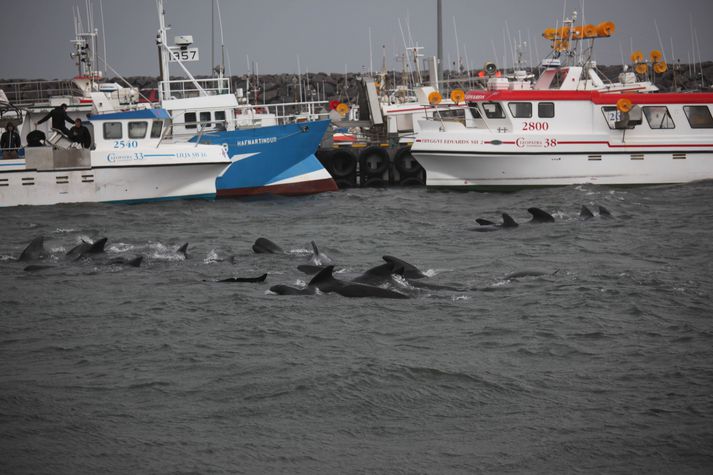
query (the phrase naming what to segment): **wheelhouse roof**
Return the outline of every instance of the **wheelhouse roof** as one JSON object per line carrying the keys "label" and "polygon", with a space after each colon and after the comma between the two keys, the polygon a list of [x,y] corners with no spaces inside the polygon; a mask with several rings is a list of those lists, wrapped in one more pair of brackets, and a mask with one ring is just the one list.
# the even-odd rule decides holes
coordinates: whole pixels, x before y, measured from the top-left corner
{"label": "wheelhouse roof", "polygon": [[145,119],[170,119],[170,116],[165,109],[142,109],[138,110],[100,114],[91,116],[88,120],[95,121],[118,120]]}
{"label": "wheelhouse roof", "polygon": [[516,90],[494,91],[474,90],[468,92],[465,97],[465,102],[524,101],[547,101],[551,102],[564,101],[589,101],[595,104],[615,104],[620,98],[627,98],[634,104],[713,104],[713,93],[690,92],[668,93],[609,92],[593,91],[531,90]]}

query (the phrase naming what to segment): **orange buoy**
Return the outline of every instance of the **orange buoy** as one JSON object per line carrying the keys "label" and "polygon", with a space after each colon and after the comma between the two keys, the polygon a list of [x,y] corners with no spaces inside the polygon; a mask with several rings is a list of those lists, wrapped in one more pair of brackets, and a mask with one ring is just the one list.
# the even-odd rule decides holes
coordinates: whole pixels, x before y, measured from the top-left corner
{"label": "orange buoy", "polygon": [[465,98],[465,94],[463,90],[459,89],[456,89],[451,92],[450,97],[453,102],[457,104],[459,104],[464,101]]}
{"label": "orange buoy", "polygon": [[594,25],[588,24],[583,26],[583,36],[586,38],[596,38],[598,35],[597,29]]}
{"label": "orange buoy", "polygon": [[651,61],[655,63],[660,61],[661,60],[663,56],[660,50],[652,50],[650,53],[650,57]]}
{"label": "orange buoy", "polygon": [[644,58],[642,53],[640,52],[642,51],[637,50],[632,53],[630,57],[631,61],[635,63],[639,63],[643,61]]}
{"label": "orange buoy", "polygon": [[598,36],[603,37],[609,37],[613,35],[615,31],[615,24],[610,21],[606,21],[601,23],[596,27]]}
{"label": "orange buoy", "polygon": [[647,74],[646,73],[648,69],[647,65],[644,63],[639,63],[634,67],[635,72],[641,75]]}
{"label": "orange buoy", "polygon": [[631,100],[623,97],[617,100],[616,105],[617,108],[620,112],[625,113],[629,112],[632,108],[633,104]]}
{"label": "orange buoy", "polygon": [[344,116],[349,112],[349,107],[347,104],[343,103],[339,103],[336,108],[335,110],[341,115]]}
{"label": "orange buoy", "polygon": [[437,91],[432,91],[428,96],[428,98],[429,104],[434,105],[439,105],[442,100],[442,95]]}
{"label": "orange buoy", "polygon": [[654,71],[658,74],[661,74],[667,71],[668,68],[666,62],[662,61],[660,62],[656,62],[653,67]]}

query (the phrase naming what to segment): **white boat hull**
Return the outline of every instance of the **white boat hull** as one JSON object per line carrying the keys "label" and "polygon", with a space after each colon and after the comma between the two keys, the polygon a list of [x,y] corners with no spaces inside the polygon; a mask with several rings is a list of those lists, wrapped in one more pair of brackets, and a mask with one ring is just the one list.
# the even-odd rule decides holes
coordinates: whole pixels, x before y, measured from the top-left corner
{"label": "white boat hull", "polygon": [[94,202],[135,202],[197,198],[215,198],[215,179],[226,164],[214,164],[198,163],[175,166],[147,166],[107,168],[94,168],[74,170],[61,170],[41,172],[28,170],[0,173],[0,206],[35,205],[49,205],[63,203]]}
{"label": "white boat hull", "polygon": [[713,179],[713,152],[709,151],[625,153],[508,154],[429,152],[414,151],[413,155],[426,171],[428,188],[454,188],[490,190],[583,184],[618,185],[641,185],[683,183],[698,180]]}

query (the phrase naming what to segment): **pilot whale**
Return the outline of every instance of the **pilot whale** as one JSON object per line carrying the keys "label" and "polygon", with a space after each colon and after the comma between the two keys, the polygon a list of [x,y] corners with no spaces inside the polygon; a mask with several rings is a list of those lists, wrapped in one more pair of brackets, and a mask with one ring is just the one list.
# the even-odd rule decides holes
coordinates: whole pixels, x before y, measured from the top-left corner
{"label": "pilot whale", "polygon": [[266,238],[260,236],[255,242],[252,247],[253,251],[258,254],[279,254],[285,252],[278,245]]}
{"label": "pilot whale", "polygon": [[501,229],[509,229],[518,227],[519,225],[510,215],[506,213],[502,213],[503,222],[501,224],[485,219],[481,218],[477,218],[476,221],[480,226],[479,228],[474,228],[474,230],[480,232],[495,231]]}
{"label": "pilot whale", "polygon": [[106,236],[93,242],[88,242],[83,240],[80,244],[68,251],[66,255],[74,260],[78,260],[85,257],[102,253],[105,251],[105,247],[107,240]]}
{"label": "pilot whale", "polygon": [[302,289],[292,287],[284,285],[277,285],[270,288],[271,291],[280,295],[310,295],[315,294],[317,290],[324,293],[335,293],[344,297],[355,298],[372,297],[376,298],[409,299],[408,295],[395,291],[367,284],[344,281],[335,279],[333,275],[334,266],[330,265],[321,270],[309,283],[306,288]]}
{"label": "pilot whale", "polygon": [[531,207],[526,210],[532,215],[532,219],[528,222],[533,223],[551,223],[555,222],[554,217],[550,214],[544,211],[539,208]]}
{"label": "pilot whale", "polygon": [[44,236],[38,236],[32,240],[22,252],[18,260],[23,262],[40,260],[44,259],[49,255],[48,251],[44,248]]}

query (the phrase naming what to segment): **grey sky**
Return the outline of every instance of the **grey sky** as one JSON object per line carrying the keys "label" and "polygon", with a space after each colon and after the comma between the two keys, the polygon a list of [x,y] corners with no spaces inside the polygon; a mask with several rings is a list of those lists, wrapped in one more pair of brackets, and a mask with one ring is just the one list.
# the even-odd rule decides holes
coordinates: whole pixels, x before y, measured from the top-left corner
{"label": "grey sky", "polygon": [[[350,72],[369,67],[369,27],[372,32],[374,69],[379,68],[384,44],[390,69],[399,67],[393,58],[404,49],[398,22],[399,17],[405,30],[408,23],[413,42],[423,46],[425,55],[436,55],[436,0],[220,0],[225,40],[233,75],[247,72],[246,55],[258,63],[260,73],[296,72],[298,54],[303,71],[344,72],[345,64]],[[631,44],[645,53],[660,48],[655,26],[657,21],[667,59],[671,62],[671,38],[676,56],[686,63],[692,50],[691,20],[697,34],[703,61],[713,59],[712,0],[567,0],[566,13],[583,10],[588,24],[611,20],[617,24],[614,38],[598,40],[594,56],[602,64],[621,63],[621,49],[628,58]],[[542,57],[550,48],[541,35],[542,30],[562,18],[564,0],[444,0],[444,61],[457,60],[453,24],[455,16],[461,55],[475,68],[494,58],[493,47],[497,52],[497,64],[503,63],[506,22],[512,37],[531,38],[533,61],[537,50]],[[2,13],[0,34],[3,50],[0,78],[69,78],[76,70],[69,56],[73,34],[72,5],[79,5],[84,12],[85,0],[0,0]],[[157,75],[157,54],[154,40],[158,23],[155,0],[103,0],[108,63],[123,75]],[[210,69],[211,21],[211,0],[168,0],[167,20],[174,28],[168,33],[171,44],[175,34],[192,34],[201,52],[201,62],[191,64],[195,74],[208,74]],[[99,0],[94,0],[96,26],[100,28]],[[220,35],[216,18],[216,39]]]}

